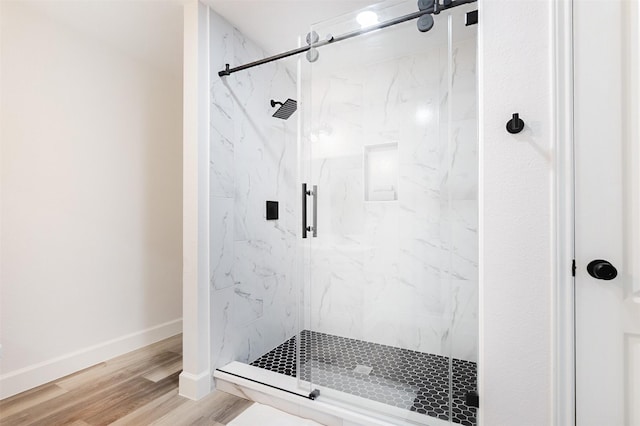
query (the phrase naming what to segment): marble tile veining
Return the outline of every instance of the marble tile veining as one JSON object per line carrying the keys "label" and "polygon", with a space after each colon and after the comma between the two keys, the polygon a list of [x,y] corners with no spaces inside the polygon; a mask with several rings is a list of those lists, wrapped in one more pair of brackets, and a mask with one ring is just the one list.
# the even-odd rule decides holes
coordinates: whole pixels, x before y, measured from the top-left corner
{"label": "marble tile veining", "polygon": [[[258,46],[214,12],[210,10],[211,96],[210,119],[211,162],[210,166],[211,186],[210,213],[211,224],[210,249],[210,272],[212,288],[212,360],[215,368],[234,360],[249,362],[294,332],[297,325],[296,294],[294,290],[296,221],[295,204],[298,200],[296,189],[296,115],[285,122],[271,117],[270,99],[295,98],[296,88],[290,72],[280,64],[269,64],[223,78],[217,78],[217,71],[227,63],[240,64],[266,56]],[[264,204],[268,200],[279,201],[280,217],[275,221],[266,221]]]}
{"label": "marble tile veining", "polygon": [[[370,63],[354,61],[355,66],[321,67],[332,56],[328,47],[314,67],[313,86],[302,80],[298,111],[287,121],[273,118],[269,100],[297,99],[296,78],[281,62],[270,63],[219,80],[215,75],[226,63],[243,64],[265,56],[259,47],[215,13],[211,12],[211,157],[211,258],[213,360],[217,367],[232,360],[249,361],[297,332],[300,287],[305,289],[301,311],[306,327],[319,331],[407,349],[475,361],[477,356],[478,208],[478,166],[475,48],[474,40],[455,40],[453,46],[432,45],[398,56],[390,49],[388,58]],[[363,155],[368,150],[384,144],[396,144],[397,201],[366,201],[366,178]],[[297,259],[302,242],[296,238],[300,226],[298,163],[300,157],[303,180],[319,186],[318,237],[306,242],[312,247],[303,282]],[[280,218],[276,221],[265,221],[264,206],[266,199],[280,202]],[[305,131],[298,146],[297,120],[302,118]]]}

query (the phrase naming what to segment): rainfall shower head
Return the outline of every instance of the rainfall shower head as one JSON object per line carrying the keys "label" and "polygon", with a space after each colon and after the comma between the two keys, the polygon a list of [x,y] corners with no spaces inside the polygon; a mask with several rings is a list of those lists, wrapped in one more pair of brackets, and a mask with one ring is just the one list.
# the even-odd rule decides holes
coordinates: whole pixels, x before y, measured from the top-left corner
{"label": "rainfall shower head", "polygon": [[284,103],[272,100],[271,101],[271,106],[274,107],[279,104],[280,106],[273,115],[274,117],[286,120],[296,111],[297,107],[297,102],[291,99],[287,99]]}

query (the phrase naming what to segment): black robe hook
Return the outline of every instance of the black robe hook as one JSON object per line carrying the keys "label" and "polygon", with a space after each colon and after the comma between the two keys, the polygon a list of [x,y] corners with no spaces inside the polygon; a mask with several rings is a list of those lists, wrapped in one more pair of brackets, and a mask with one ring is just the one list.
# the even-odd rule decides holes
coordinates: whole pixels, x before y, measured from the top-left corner
{"label": "black robe hook", "polygon": [[514,134],[516,134],[520,132],[524,129],[525,124],[523,120],[519,118],[519,114],[518,113],[514,113],[511,120],[509,120],[506,124],[506,129],[509,133]]}

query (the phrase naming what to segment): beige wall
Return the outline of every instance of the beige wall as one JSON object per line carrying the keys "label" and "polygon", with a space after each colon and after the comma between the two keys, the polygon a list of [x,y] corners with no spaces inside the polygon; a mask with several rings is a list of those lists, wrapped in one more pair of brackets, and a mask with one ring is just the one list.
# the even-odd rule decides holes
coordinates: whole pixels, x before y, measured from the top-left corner
{"label": "beige wall", "polygon": [[[95,37],[40,9],[39,3],[2,2],[1,27],[1,324],[0,398],[14,393],[181,331],[182,247],[182,74],[162,69],[103,38]],[[89,8],[75,7],[73,2],[59,2],[59,7],[75,8],[67,15],[86,24],[97,17]],[[110,8],[125,7],[120,15],[127,15],[126,4],[112,1]],[[177,7],[178,21],[182,21],[182,11]]]}

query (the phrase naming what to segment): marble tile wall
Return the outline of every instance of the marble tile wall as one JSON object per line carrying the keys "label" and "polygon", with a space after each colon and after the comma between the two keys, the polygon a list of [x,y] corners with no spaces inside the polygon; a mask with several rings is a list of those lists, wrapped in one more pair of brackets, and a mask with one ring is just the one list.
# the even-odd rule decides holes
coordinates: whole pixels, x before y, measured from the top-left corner
{"label": "marble tile wall", "polygon": [[[296,114],[286,121],[271,117],[274,111],[269,102],[271,98],[282,101],[288,98],[296,99],[295,76],[280,63],[271,63],[222,78],[216,74],[227,63],[233,65],[249,62],[266,56],[262,50],[215,12],[210,11],[210,65],[211,69],[210,104],[210,259],[212,364],[216,369],[232,361],[250,362],[292,336],[298,327],[297,312],[297,294],[294,290],[296,221],[294,203],[298,201],[296,179]],[[279,220],[266,221],[265,204],[267,200],[279,202]]]}
{"label": "marble tile wall", "polygon": [[[311,161],[303,164],[304,181],[319,185],[319,237],[305,242],[311,246],[304,298],[304,327],[314,330],[403,348],[477,361],[478,261],[477,222],[477,123],[475,75],[475,39],[454,41],[451,62],[447,45],[367,64],[333,69],[330,73],[315,72],[309,99],[299,100],[302,109],[286,122],[271,117],[270,99],[296,99],[296,78],[280,63],[272,63],[220,79],[216,74],[227,63],[239,65],[265,56],[264,52],[213,11],[210,18],[211,77],[211,211],[212,361],[215,368],[232,361],[250,362],[292,336],[297,331],[298,288],[296,262],[300,241],[296,240],[298,195],[296,137],[296,120],[304,115],[311,134],[304,134],[300,157]],[[397,201],[365,201],[364,148],[384,144],[397,144]],[[280,201],[280,220],[265,221],[265,200]]]}
{"label": "marble tile wall", "polygon": [[[316,67],[304,107],[311,108],[308,141],[310,148],[310,180],[319,185],[319,237],[312,242],[310,283],[306,283],[305,325],[312,330],[420,351],[477,361],[478,262],[478,223],[477,180],[478,168],[475,57],[475,38],[453,42],[451,63],[447,44],[399,57],[394,57],[373,63],[352,64],[339,69]],[[367,146],[397,143],[398,173],[397,201],[367,201],[365,197],[364,153]]]}

